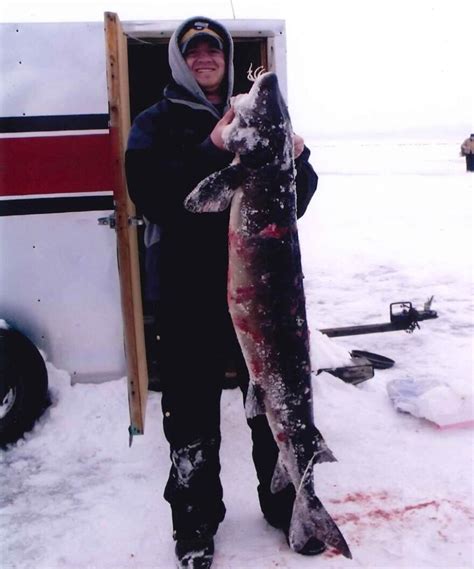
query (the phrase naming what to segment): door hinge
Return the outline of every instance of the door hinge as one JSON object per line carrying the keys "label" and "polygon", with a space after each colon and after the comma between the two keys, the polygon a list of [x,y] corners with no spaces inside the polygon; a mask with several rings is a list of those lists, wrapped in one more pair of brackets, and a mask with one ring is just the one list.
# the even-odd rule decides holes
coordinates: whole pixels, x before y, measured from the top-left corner
{"label": "door hinge", "polygon": [[[97,218],[98,224],[104,226],[108,226],[112,229],[115,229],[116,225],[116,217],[114,213],[106,217]],[[139,226],[144,225],[144,221],[142,217],[136,216],[128,216],[128,224],[132,226]]]}

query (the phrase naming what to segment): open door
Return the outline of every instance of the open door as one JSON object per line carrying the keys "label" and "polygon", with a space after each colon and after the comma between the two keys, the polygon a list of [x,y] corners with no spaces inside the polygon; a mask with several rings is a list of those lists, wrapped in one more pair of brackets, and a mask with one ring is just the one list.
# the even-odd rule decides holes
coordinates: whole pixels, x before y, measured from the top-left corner
{"label": "open door", "polygon": [[144,334],[143,317],[135,210],[127,191],[124,162],[124,156],[130,124],[127,48],[127,41],[117,14],[107,12],[104,16],[105,22],[106,56],[112,162],[114,186],[115,224],[121,293],[121,299],[124,327],[124,337],[127,366],[128,394],[130,417],[130,445],[134,434],[143,434],[148,390],[148,378]]}

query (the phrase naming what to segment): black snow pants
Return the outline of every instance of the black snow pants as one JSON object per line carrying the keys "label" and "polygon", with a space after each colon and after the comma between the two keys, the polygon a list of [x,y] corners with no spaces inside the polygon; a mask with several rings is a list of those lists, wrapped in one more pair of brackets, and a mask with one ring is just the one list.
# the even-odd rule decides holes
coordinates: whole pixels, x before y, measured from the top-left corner
{"label": "black snow pants", "polygon": [[[225,514],[220,473],[219,449],[221,441],[220,426],[220,406],[221,392],[230,346],[238,346],[224,299],[224,310],[199,312],[199,308],[192,315],[193,306],[180,307],[181,314],[165,308],[161,335],[162,363],[161,371],[162,383],[162,405],[164,432],[170,446],[171,469],[163,497],[171,504],[174,539],[188,539],[214,535]],[[289,523],[295,492],[292,484],[278,494],[271,494],[270,486],[279,451],[264,415],[247,421],[252,431],[253,450],[252,454],[259,482],[258,493],[262,511],[266,519],[276,527],[283,527]],[[238,347],[240,375],[244,377],[242,389],[245,398],[248,382],[245,364]]]}
{"label": "black snow pants", "polygon": [[466,171],[473,172],[474,170],[474,154],[470,153],[472,154],[467,154],[465,155],[466,161]]}

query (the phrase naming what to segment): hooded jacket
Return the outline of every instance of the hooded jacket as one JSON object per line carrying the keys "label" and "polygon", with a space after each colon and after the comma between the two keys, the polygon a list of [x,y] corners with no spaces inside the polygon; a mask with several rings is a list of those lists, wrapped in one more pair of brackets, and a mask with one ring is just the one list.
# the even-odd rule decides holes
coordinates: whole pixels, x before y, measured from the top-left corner
{"label": "hooded jacket", "polygon": [[233,63],[233,41],[231,36],[227,30],[217,22],[203,17],[196,17],[182,23],[175,31],[171,37],[168,47],[168,51],[169,63],[175,85],[178,85],[184,89],[185,93],[178,93],[178,98],[173,91],[173,85],[165,88],[164,94],[169,100],[178,104],[185,104],[191,108],[200,109],[206,108],[219,120],[222,115],[213,104],[208,101],[204,93],[188,67],[179,47],[179,40],[184,31],[188,26],[190,21],[196,21],[203,20],[209,23],[212,28],[224,39],[224,51],[226,66],[226,75],[224,89],[224,111],[228,109],[230,98],[233,93],[234,74]]}
{"label": "hooded jacket", "polygon": [[[227,268],[227,237],[229,212],[206,214],[194,214],[185,210],[183,203],[185,198],[199,182],[210,174],[229,165],[233,158],[233,154],[215,147],[209,136],[228,106],[233,87],[233,43],[229,32],[217,22],[198,17],[191,20],[203,19],[209,22],[224,40],[224,49],[227,70],[223,108],[220,109],[208,101],[193,75],[179,49],[179,40],[183,30],[189,25],[190,19],[176,29],[169,42],[169,61],[173,79],[165,89],[163,99],[139,114],[132,125],[126,153],[126,171],[129,194],[141,214],[161,227],[160,260],[160,283],[163,302],[184,302],[184,297],[191,303],[198,295],[201,302],[215,303],[217,297],[225,303]],[[303,153],[296,161],[298,205],[298,214],[302,216],[316,188],[317,177],[308,161],[309,151],[306,147]]]}
{"label": "hooded jacket", "polygon": [[474,135],[472,135],[464,141],[461,146],[461,156],[465,156],[474,154]]}

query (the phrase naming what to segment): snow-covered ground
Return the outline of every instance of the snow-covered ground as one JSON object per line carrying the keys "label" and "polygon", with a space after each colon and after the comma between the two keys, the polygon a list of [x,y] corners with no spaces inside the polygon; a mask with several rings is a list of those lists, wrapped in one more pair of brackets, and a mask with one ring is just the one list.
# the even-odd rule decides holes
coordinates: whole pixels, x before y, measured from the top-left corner
{"label": "snow-covered ground", "polygon": [[[356,387],[325,373],[314,377],[316,423],[340,462],[316,466],[315,478],[318,495],[341,527],[354,555],[352,562],[328,552],[317,558],[304,558],[288,550],[283,535],[266,524],[259,513],[250,454],[250,441],[238,390],[223,392],[222,476],[228,513],[216,537],[215,569],[376,568],[473,568],[473,432],[471,428],[438,429],[433,423],[397,412],[390,403],[385,385],[394,378],[446,382],[460,399],[472,397],[472,238],[474,175],[464,173],[464,160],[458,157],[458,141],[429,143],[313,141],[313,163],[321,176],[318,192],[300,225],[309,318],[311,329],[388,321],[389,302],[412,301],[419,309],[431,294],[440,319],[424,322],[413,335],[400,332],[341,338],[332,341],[340,347],[364,349],[393,358],[397,364]],[[69,373],[54,368],[54,362],[47,365],[54,403],[27,438],[1,454],[0,487],[0,564],[3,569],[167,569],[175,566],[168,506],[161,497],[168,471],[168,454],[161,427],[160,394],[150,393],[145,436],[135,438],[132,448],[128,449],[128,415],[125,379],[98,385],[72,385]],[[313,334],[314,361],[318,362],[317,333]]]}

